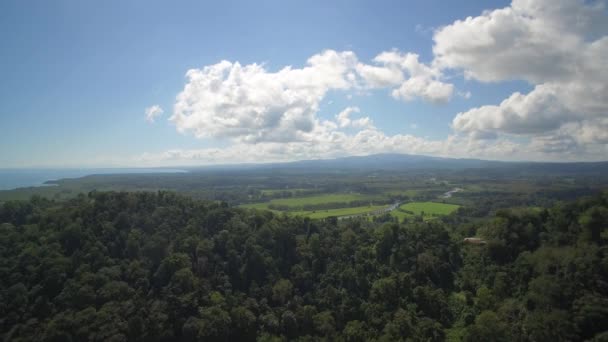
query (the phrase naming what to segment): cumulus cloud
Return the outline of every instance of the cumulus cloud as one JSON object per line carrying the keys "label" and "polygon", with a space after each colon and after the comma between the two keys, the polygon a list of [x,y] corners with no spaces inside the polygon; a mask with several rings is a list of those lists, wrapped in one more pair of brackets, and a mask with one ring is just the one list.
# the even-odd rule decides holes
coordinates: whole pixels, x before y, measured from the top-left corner
{"label": "cumulus cloud", "polygon": [[457,114],[453,121],[453,127],[459,131],[472,133],[476,132],[493,131],[516,134],[536,134],[554,130],[560,127],[563,123],[567,122],[577,116],[577,112],[571,111],[565,106],[559,96],[559,91],[550,85],[543,84],[538,86],[528,94],[515,93],[497,105],[488,105],[476,108]]}
{"label": "cumulus cloud", "polygon": [[[373,61],[381,66],[361,63],[352,51],[341,52],[327,50],[309,58],[304,68],[284,67],[275,73],[258,64],[242,65],[237,62],[224,61],[198,69],[191,69],[186,74],[187,82],[183,90],[177,97],[173,114],[170,119],[181,133],[192,133],[199,138],[225,138],[238,142],[258,143],[263,142],[285,142],[306,140],[320,123],[317,114],[320,103],[329,91],[343,91],[362,88],[398,87],[393,91],[393,97],[408,100],[418,97],[431,102],[446,102],[452,94],[453,85],[439,82],[440,72],[419,62],[417,55],[391,51],[380,54]],[[369,118],[350,120],[347,115],[340,120],[350,126],[364,128],[372,122]]]}
{"label": "cumulus cloud", "polygon": [[533,144],[539,151],[560,153],[569,148],[573,151],[580,151],[583,144],[605,144],[605,136],[592,127],[604,127],[604,120],[608,114],[608,63],[608,19],[604,2],[588,2],[580,0],[514,0],[509,7],[486,12],[479,16],[457,21],[438,30],[434,36],[435,65],[444,68],[462,69],[466,77],[485,82],[493,82],[511,80],[525,80],[534,86],[528,94],[516,92],[497,105],[487,105],[456,114],[451,126],[457,131],[479,137],[501,134],[533,137]]}
{"label": "cumulus cloud", "polygon": [[441,67],[462,68],[468,77],[484,81],[499,81],[511,79],[522,79],[534,84],[543,82],[569,79],[577,74],[582,50],[588,47],[590,41],[604,36],[607,28],[603,2],[591,3],[580,0],[514,0],[509,7],[485,12],[479,16],[459,20],[436,31],[434,41],[435,64]]}
{"label": "cumulus cloud", "polygon": [[305,134],[313,130],[317,120],[316,115],[320,102],[329,90],[344,90],[353,87],[355,76],[352,71],[357,57],[351,52],[338,52],[330,50],[311,57],[304,68],[286,67],[276,72],[269,72],[263,65],[253,64],[243,66],[239,63],[225,61],[199,69],[189,70],[186,74],[188,81],[182,92],[177,97],[173,114],[170,119],[180,132],[193,132],[198,138],[230,138],[235,140],[248,142],[301,140]]}
{"label": "cumulus cloud", "polygon": [[432,103],[445,103],[451,99],[454,89],[454,85],[441,81],[442,73],[440,69],[421,63],[417,54],[411,53],[402,53],[395,50],[382,52],[372,60],[377,64],[375,65],[358,64],[357,70],[365,82],[366,85],[373,88],[396,87],[391,93],[394,98],[409,101],[419,98]]}
{"label": "cumulus cloud", "polygon": [[389,67],[370,65],[362,63],[357,64],[357,72],[363,79],[367,87],[378,88],[393,87],[401,84],[404,80],[403,72],[400,68],[394,67]]}
{"label": "cumulus cloud", "polygon": [[364,117],[356,119],[351,119],[350,115],[353,113],[359,113],[360,109],[357,107],[348,107],[336,115],[336,120],[339,127],[344,128],[349,127],[360,128],[373,127],[371,119],[368,117]]}
{"label": "cumulus cloud", "polygon": [[173,149],[157,153],[145,153],[135,159],[139,165],[203,165],[245,163],[280,162],[310,159],[323,159],[340,157],[348,155],[368,155],[378,153],[398,153],[430,155],[457,158],[471,157],[485,159],[516,160],[554,160],[552,161],[602,159],[608,151],[605,147],[585,152],[585,156],[571,152],[576,143],[564,136],[559,139],[548,136],[536,138],[527,143],[518,143],[504,137],[493,139],[477,139],[471,136],[451,135],[444,139],[430,139],[408,134],[387,135],[372,124],[351,134],[338,130],[339,124],[332,121],[321,121],[309,135],[306,140],[285,142],[261,142],[253,144],[245,142],[240,142],[220,148],[184,149]]}
{"label": "cumulus cloud", "polygon": [[[211,140],[227,139],[228,147],[191,150],[178,149],[141,156],[141,161],[182,164],[278,161],[357,155],[384,152],[412,153],[444,156],[513,159],[561,160],[572,159],[602,159],[608,154],[608,63],[608,20],[604,3],[579,0],[514,0],[509,6],[457,21],[434,31],[433,60],[427,63],[420,61],[420,55],[393,50],[381,52],[368,63],[359,60],[354,52],[328,50],[310,57],[303,67],[288,66],[273,72],[260,64],[241,65],[237,62],[224,61],[188,71],[186,84],[177,97],[170,120],[180,132]],[[404,101],[419,99],[432,103],[445,103],[455,95],[467,99],[471,97],[471,92],[457,91],[446,75],[455,75],[469,79],[494,83],[520,79],[531,85],[528,93],[515,92],[498,104],[489,104],[456,113],[451,125],[454,132],[445,139],[434,140],[403,134],[387,135],[355,106],[348,107],[329,120],[322,120],[318,114],[321,102],[331,92],[343,92],[348,100],[355,94],[372,89],[387,89],[393,98]]]}
{"label": "cumulus cloud", "polygon": [[355,134],[347,134],[331,130],[315,136],[315,139],[308,141],[280,143],[276,142],[264,142],[255,144],[237,143],[225,148],[210,148],[190,150],[176,149],[158,153],[148,153],[141,155],[138,159],[139,163],[155,165],[184,165],[276,162],[309,159],[322,159],[339,157],[347,155],[366,155],[378,153],[404,153],[456,157],[476,157],[494,160],[498,154],[502,158],[508,158],[516,156],[520,146],[511,142],[501,140],[491,143],[453,136],[446,139],[431,140],[411,135],[386,135],[375,127],[371,127],[360,131]]}
{"label": "cumulus cloud", "polygon": [[173,149],[157,153],[145,153],[136,158],[137,164],[150,165],[200,165],[275,162],[280,162],[311,159],[323,159],[340,157],[348,155],[366,155],[378,153],[399,153],[429,155],[456,158],[478,158],[492,160],[543,160],[552,161],[603,160],[608,152],[606,145],[585,149],[584,155],[576,152],[581,147],[566,136],[559,138],[548,136],[537,137],[526,143],[516,142],[504,137],[490,140],[481,140],[459,135],[451,135],[444,139],[429,139],[408,134],[387,135],[378,129],[373,127],[359,131],[355,134],[347,134],[329,129],[309,141],[280,143],[276,142],[264,142],[255,144],[239,143],[221,148],[185,149]]}
{"label": "cumulus cloud", "polygon": [[152,123],[155,122],[156,118],[160,116],[164,113],[163,109],[158,105],[154,105],[145,109],[145,113],[146,119],[147,121]]}

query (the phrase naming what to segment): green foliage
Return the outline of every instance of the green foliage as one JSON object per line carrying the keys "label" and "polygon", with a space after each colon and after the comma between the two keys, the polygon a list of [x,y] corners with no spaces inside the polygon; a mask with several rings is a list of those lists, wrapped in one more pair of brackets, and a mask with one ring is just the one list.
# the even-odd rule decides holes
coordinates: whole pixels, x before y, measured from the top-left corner
{"label": "green foliage", "polygon": [[431,216],[440,215],[447,215],[453,212],[459,208],[459,205],[431,202],[411,202],[402,205],[398,208],[406,212],[410,212],[415,215],[420,215],[424,216],[427,215]]}
{"label": "green foliage", "polygon": [[507,333],[507,327],[493,311],[483,311],[477,316],[473,325],[469,326],[464,337],[464,341],[509,341]]}
{"label": "green foliage", "polygon": [[[94,192],[63,203],[37,199],[26,202],[7,202],[0,206],[0,332],[4,340],[92,341],[283,341],[287,340],[390,341],[441,341],[445,340],[492,341],[603,340],[608,326],[608,214],[608,196],[602,195],[541,210],[500,210],[491,218],[471,220],[458,211],[463,224],[442,222],[376,223],[361,219],[339,220],[314,220],[240,208],[229,208],[225,203],[200,201],[166,192],[142,193]],[[464,245],[461,241],[466,236],[480,236],[489,242],[485,245]]]}

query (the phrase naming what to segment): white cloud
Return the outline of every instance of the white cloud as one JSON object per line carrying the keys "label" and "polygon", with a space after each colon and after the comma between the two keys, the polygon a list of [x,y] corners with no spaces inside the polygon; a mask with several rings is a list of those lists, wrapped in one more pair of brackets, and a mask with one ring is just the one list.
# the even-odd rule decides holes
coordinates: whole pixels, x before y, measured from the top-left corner
{"label": "white cloud", "polygon": [[[187,83],[177,98],[170,119],[181,133],[191,133],[199,138],[228,139],[229,147],[192,150],[177,149],[143,156],[139,159],[147,163],[204,164],[298,160],[387,152],[410,153],[458,157],[549,160],[598,160],[608,155],[608,103],[605,98],[608,93],[608,24],[604,3],[579,0],[514,0],[510,6],[458,21],[434,31],[433,62],[423,64],[417,54],[393,50],[380,53],[369,63],[360,62],[354,53],[328,50],[309,58],[304,67],[285,67],[277,71],[270,71],[263,65],[224,61],[187,72]],[[457,113],[452,122],[453,134],[444,139],[432,140],[404,134],[387,135],[375,126],[370,117],[352,118],[360,109],[354,106],[347,107],[332,120],[321,120],[318,115],[320,104],[329,92],[341,91],[347,99],[371,89],[388,89],[394,98],[405,101],[417,99],[433,103],[445,103],[455,95],[468,99],[472,93],[459,91],[447,80],[446,73],[455,71],[467,78],[483,82],[500,82],[514,79],[527,81],[533,89],[525,94],[515,92],[498,104],[489,104]]]}
{"label": "white cloud", "polygon": [[419,55],[412,53],[402,53],[395,50],[382,52],[374,58],[374,62],[381,66],[366,65],[360,63],[357,67],[357,71],[364,81],[366,86],[374,88],[396,87],[391,93],[394,98],[409,101],[419,98],[432,103],[445,103],[451,99],[454,89],[454,85],[441,81],[442,75],[440,69],[429,66],[419,62]]}
{"label": "white cloud", "polygon": [[452,136],[442,140],[430,140],[410,135],[399,135],[388,136],[376,128],[371,127],[350,135],[335,131],[327,131],[323,134],[317,135],[314,140],[307,141],[282,143],[278,142],[264,142],[255,144],[237,143],[225,148],[211,148],[192,150],[175,149],[159,153],[146,153],[139,157],[137,161],[142,164],[159,165],[197,165],[243,163],[278,162],[308,159],[322,159],[339,157],[347,155],[367,155],[377,153],[404,153],[456,157],[475,157],[493,159],[497,156],[504,158],[515,158],[519,146],[508,141],[501,141],[489,143]]}
{"label": "white cloud", "polygon": [[146,120],[149,122],[153,123],[157,117],[161,116],[164,112],[162,108],[158,105],[154,105],[145,109]]}
{"label": "white cloud", "polygon": [[359,113],[360,109],[357,107],[347,107],[342,111],[338,114],[336,116],[337,125],[341,128],[351,127],[358,128],[366,128],[373,127],[372,120],[368,117],[364,117],[356,119],[351,119],[350,116],[353,113]]}
{"label": "white cloud", "polygon": [[433,64],[442,68],[462,69],[466,77],[485,82],[493,82],[517,79],[527,81],[535,87],[527,94],[515,93],[497,105],[486,105],[456,114],[451,126],[457,131],[479,137],[501,134],[532,137],[533,146],[540,151],[557,153],[567,148],[580,153],[585,145],[606,144],[605,136],[594,127],[605,127],[602,120],[608,116],[608,62],[608,19],[604,2],[589,2],[580,0],[514,0],[508,8],[485,12],[477,17],[470,17],[442,28],[435,33],[433,50],[436,58]]}
{"label": "white cloud", "polygon": [[411,77],[406,81],[397,89],[393,90],[392,95],[393,97],[407,101],[411,101],[417,98],[422,98],[428,102],[437,103],[444,103],[450,100],[453,92],[453,85],[445,83],[435,80],[423,77]]}
{"label": "white cloud", "polygon": [[180,132],[193,132],[198,138],[230,138],[236,141],[254,142],[269,141],[285,141],[300,140],[314,129],[317,121],[316,116],[320,102],[329,90],[344,90],[353,87],[354,81],[353,69],[356,62],[356,56],[351,52],[338,52],[329,50],[309,58],[306,68],[299,68],[286,67],[276,72],[269,72],[261,65],[256,64],[246,65],[225,61],[199,69],[192,69],[187,72],[188,83],[177,97],[173,114],[170,119]]}
{"label": "white cloud", "polygon": [[[173,114],[170,119],[181,133],[192,132],[197,138],[228,138],[235,142],[246,142],[251,143],[301,141],[307,138],[319,123],[317,116],[320,103],[329,91],[356,89],[362,86],[374,88],[400,86],[392,92],[394,97],[409,100],[418,97],[431,102],[444,102],[451,96],[453,85],[439,82],[440,72],[417,61],[419,56],[412,54],[402,54],[396,51],[386,52],[377,56],[374,61],[384,66],[375,66],[359,63],[353,51],[339,52],[327,50],[308,59],[306,67],[300,68],[287,67],[275,72],[268,71],[263,65],[253,64],[243,66],[237,62],[223,61],[217,64],[189,70],[186,74],[188,80],[183,90],[177,97]],[[349,125],[362,128],[371,124],[369,117],[349,121]],[[404,71],[409,75],[404,80]]]}
{"label": "white cloud", "polygon": [[477,131],[496,131],[514,134],[536,134],[554,130],[577,115],[576,112],[571,112],[563,103],[559,96],[559,91],[553,87],[544,84],[538,86],[528,94],[515,93],[498,105],[488,105],[476,108],[457,114],[453,121],[453,127],[458,131],[471,133]]}
{"label": "white cloud", "polygon": [[366,86],[373,88],[378,88],[393,87],[401,84],[404,80],[403,71],[396,67],[383,67],[359,63],[357,66],[357,72],[362,77],[365,82]]}
{"label": "white cloud", "polygon": [[577,64],[580,63],[581,48],[585,49],[589,41],[605,34],[607,27],[603,3],[589,4],[581,0],[514,0],[510,6],[505,8],[486,12],[479,16],[457,21],[436,31],[434,38],[435,43],[433,50],[436,57],[435,63],[443,68],[462,68],[468,77],[484,81],[500,81],[508,79],[523,79],[535,84],[542,82],[570,79],[578,72]]}
{"label": "white cloud", "polygon": [[336,115],[336,119],[338,123],[339,127],[346,127],[350,125],[351,123],[350,117],[349,117],[351,113],[355,112],[356,113],[360,112],[360,109],[357,107],[348,107],[342,111],[338,114]]}
{"label": "white cloud", "polygon": [[470,136],[450,135],[444,139],[429,139],[407,134],[387,135],[372,125],[350,134],[337,130],[338,125],[330,121],[322,121],[309,136],[307,140],[286,142],[262,142],[253,144],[245,142],[239,142],[223,148],[207,148],[190,150],[174,149],[156,153],[146,153],[136,158],[135,162],[141,165],[200,165],[279,162],[312,159],[323,159],[340,157],[350,155],[366,155],[378,153],[397,153],[429,155],[456,158],[477,158],[493,160],[547,160],[551,161],[582,160],[602,160],[608,152],[606,146],[585,151],[581,153],[572,152],[578,145],[566,136],[556,137],[547,136],[535,138],[528,142],[516,142],[504,137],[493,139],[479,139]]}
{"label": "white cloud", "polygon": [[585,149],[583,154],[576,152],[576,143],[567,138],[543,137],[534,138],[529,142],[519,143],[503,137],[491,140],[481,140],[452,134],[445,139],[432,140],[407,134],[387,135],[375,128],[369,128],[350,135],[333,131],[329,134],[320,136],[310,141],[279,143],[281,142],[264,142],[255,144],[239,143],[223,148],[207,148],[191,150],[175,149],[157,153],[146,153],[136,158],[135,162],[141,165],[204,165],[250,163],[279,162],[313,159],[323,159],[340,157],[350,155],[366,155],[378,153],[399,153],[429,155],[456,158],[476,158],[492,160],[574,161],[589,160],[604,160],[608,150],[604,144],[591,150]]}

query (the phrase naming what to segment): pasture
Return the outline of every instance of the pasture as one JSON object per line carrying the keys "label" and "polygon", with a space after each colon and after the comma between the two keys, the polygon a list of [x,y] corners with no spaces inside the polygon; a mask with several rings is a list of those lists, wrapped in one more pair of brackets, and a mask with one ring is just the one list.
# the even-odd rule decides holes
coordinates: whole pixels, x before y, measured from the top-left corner
{"label": "pasture", "polygon": [[289,212],[290,214],[304,216],[308,217],[312,219],[319,219],[334,216],[338,217],[345,216],[360,215],[368,213],[388,207],[383,205],[373,205],[371,206],[366,206],[345,208],[333,209],[310,211],[305,211]]}
{"label": "pasture", "polygon": [[345,194],[334,193],[328,194],[300,197],[274,199],[269,202],[269,204],[284,205],[290,207],[300,207],[306,205],[313,205],[329,203],[346,203],[359,200],[372,199],[368,196],[354,193]]}
{"label": "pasture", "polygon": [[330,203],[347,203],[360,200],[371,200],[376,199],[379,197],[368,196],[355,193],[334,193],[330,194],[326,194],[311,196],[300,197],[282,198],[273,199],[266,202],[245,204],[240,206],[247,208],[268,209],[270,205],[276,205],[289,207],[292,210],[297,210],[307,205],[320,205]]}
{"label": "pasture", "polygon": [[459,205],[443,203],[433,202],[411,202],[402,205],[397,209],[391,212],[391,215],[401,220],[406,217],[418,216],[419,215],[423,216],[423,220],[428,220],[438,216],[442,216],[450,214],[459,208]]}

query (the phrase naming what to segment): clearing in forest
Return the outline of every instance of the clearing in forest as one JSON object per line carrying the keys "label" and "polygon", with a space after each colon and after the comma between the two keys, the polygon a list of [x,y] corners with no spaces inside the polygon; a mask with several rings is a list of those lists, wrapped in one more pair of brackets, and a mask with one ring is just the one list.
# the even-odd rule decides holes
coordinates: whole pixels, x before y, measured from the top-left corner
{"label": "clearing in forest", "polygon": [[270,205],[276,205],[285,206],[296,209],[308,205],[319,205],[329,203],[347,203],[355,201],[371,200],[375,198],[357,193],[350,193],[346,194],[327,194],[301,197],[283,198],[273,199],[267,202],[247,204],[241,206],[248,208],[266,209]]}
{"label": "clearing in forest", "polygon": [[399,208],[391,212],[391,215],[398,217],[401,221],[404,217],[408,217],[422,215],[425,220],[431,219],[438,216],[448,215],[458,209],[459,205],[443,203],[431,202],[410,202],[400,206]]}

